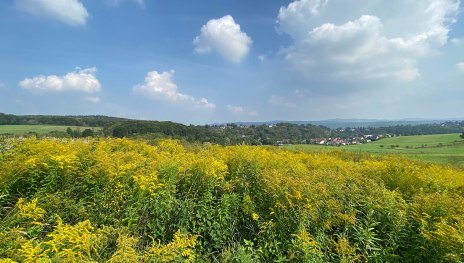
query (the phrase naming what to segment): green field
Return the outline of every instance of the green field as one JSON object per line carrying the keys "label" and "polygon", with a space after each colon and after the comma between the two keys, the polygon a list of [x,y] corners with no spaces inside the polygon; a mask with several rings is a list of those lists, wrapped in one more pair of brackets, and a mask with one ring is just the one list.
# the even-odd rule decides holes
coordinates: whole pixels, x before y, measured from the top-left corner
{"label": "green field", "polygon": [[26,134],[29,132],[34,132],[39,134],[40,135],[46,134],[52,131],[62,131],[66,132],[67,128],[69,127],[73,129],[73,130],[77,129],[81,131],[85,130],[86,129],[101,130],[101,128],[97,127],[70,126],[45,125],[0,125],[0,135],[3,134],[7,134],[18,135],[18,136]]}
{"label": "green field", "polygon": [[438,135],[403,136],[382,139],[374,142],[359,145],[339,146],[341,147],[333,146],[305,145],[289,145],[288,148],[296,150],[311,151],[319,151],[342,150],[358,152],[363,152],[377,154],[401,154],[416,159],[432,162],[454,164],[464,167],[464,140],[458,136],[461,134],[442,134]]}

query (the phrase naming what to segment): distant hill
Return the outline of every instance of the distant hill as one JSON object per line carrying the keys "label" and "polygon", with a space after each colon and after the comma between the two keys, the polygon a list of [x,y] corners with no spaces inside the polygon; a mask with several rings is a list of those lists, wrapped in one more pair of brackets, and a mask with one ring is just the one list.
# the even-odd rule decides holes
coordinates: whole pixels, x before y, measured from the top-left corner
{"label": "distant hill", "polygon": [[52,125],[75,126],[80,126],[101,127],[116,122],[125,121],[129,119],[115,117],[111,117],[100,115],[77,116],[67,115],[69,116],[49,115],[17,115],[0,113],[0,125],[19,125],[23,124],[32,125],[40,124],[45,125]]}
{"label": "distant hill", "polygon": [[307,122],[316,125],[323,125],[333,129],[338,128],[351,127],[355,128],[360,127],[384,127],[402,125],[412,125],[431,124],[435,124],[442,123],[448,120],[418,119],[411,119],[389,120],[367,119],[328,119],[330,120],[312,121]]}
{"label": "distant hill", "polygon": [[[433,124],[437,124],[442,123],[448,121],[457,121],[461,119],[428,119],[412,118],[410,119],[391,120],[371,119],[333,119],[310,121],[295,121],[277,120],[258,122],[232,122],[238,125],[248,126],[267,125],[274,125],[278,123],[304,124],[320,125],[328,127],[332,129],[350,127],[354,128],[363,127],[384,127],[402,125],[410,125]],[[215,123],[214,125],[223,125],[227,123]]]}
{"label": "distant hill", "polygon": [[191,142],[209,142],[224,145],[232,145],[244,143],[260,145],[260,144],[293,143],[304,143],[313,138],[329,136],[331,132],[330,128],[308,124],[304,125],[285,123],[277,124],[271,127],[264,125],[252,128],[248,126],[244,127],[236,125],[225,125],[221,126],[209,125],[188,125],[167,121],[135,120],[103,116],[58,116],[36,115],[22,115],[0,114],[0,125],[51,125],[74,126],[102,127],[104,136],[122,137],[171,138],[185,140]]}
{"label": "distant hill", "polygon": [[0,113],[0,125],[50,125],[88,127],[101,127],[101,134],[105,136],[119,137],[170,138],[184,140],[190,142],[209,142],[223,145],[248,144],[261,145],[310,143],[311,139],[333,137],[343,138],[371,134],[413,135],[459,133],[464,132],[464,121],[423,120],[419,119],[409,120],[377,120],[355,119],[339,119],[316,121],[281,121],[277,120],[266,122],[241,122],[224,124],[200,125],[188,125],[167,121],[143,120],[137,120],[96,115],[97,116],[63,116],[41,115],[16,115]]}

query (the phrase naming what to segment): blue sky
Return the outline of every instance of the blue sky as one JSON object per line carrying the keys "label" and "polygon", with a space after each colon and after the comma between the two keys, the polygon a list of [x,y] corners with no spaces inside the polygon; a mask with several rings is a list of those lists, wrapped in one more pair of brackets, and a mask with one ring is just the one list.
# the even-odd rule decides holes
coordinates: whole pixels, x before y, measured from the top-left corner
{"label": "blue sky", "polygon": [[0,112],[19,114],[100,114],[141,119],[167,120],[198,124],[233,121],[296,120],[313,120],[333,118],[374,118],[389,119],[412,118],[464,118],[464,22],[461,3],[457,0],[426,0],[354,1],[332,0],[270,1],[214,0],[189,1],[121,0],[7,0],[0,3]]}

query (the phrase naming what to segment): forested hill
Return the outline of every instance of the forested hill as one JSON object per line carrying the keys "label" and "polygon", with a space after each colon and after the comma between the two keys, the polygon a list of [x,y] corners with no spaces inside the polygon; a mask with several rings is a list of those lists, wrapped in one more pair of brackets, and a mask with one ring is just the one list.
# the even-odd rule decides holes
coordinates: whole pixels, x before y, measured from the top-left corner
{"label": "forested hill", "polygon": [[19,125],[23,124],[98,127],[102,127],[102,135],[117,137],[129,137],[172,138],[186,140],[190,142],[209,142],[224,145],[231,145],[243,143],[261,145],[280,144],[292,143],[290,144],[308,143],[312,139],[316,138],[339,137],[343,138],[362,135],[372,134],[411,135],[458,133],[464,132],[464,121],[449,121],[432,124],[408,125],[397,125],[385,127],[350,127],[331,129],[322,125],[285,123],[253,125],[242,125],[233,123],[217,125],[187,125],[166,121],[136,120],[98,115],[94,116],[62,116],[40,115],[26,115],[22,116],[0,113],[0,125]]}
{"label": "forested hill", "polygon": [[139,121],[132,120],[119,122],[104,128],[105,135],[109,135],[114,137],[155,136],[161,138],[166,136],[171,138],[184,139],[191,142],[209,142],[224,145],[233,145],[242,143],[258,145],[265,144],[265,145],[285,143],[305,143],[314,138],[330,136],[331,130],[323,126],[290,124],[282,123],[275,125],[245,126],[239,126],[235,124],[230,124],[219,126],[206,125],[202,126],[186,125],[170,122],[146,121]]}
{"label": "forested hill", "polygon": [[27,124],[48,125],[78,126],[102,127],[113,124],[113,123],[128,120],[123,118],[103,116],[102,115],[86,116],[69,116],[47,115],[17,115],[0,113],[0,125],[23,125]]}
{"label": "forested hill", "polygon": [[20,116],[0,113],[0,125],[15,125],[26,124],[49,125],[79,126],[96,127],[102,127],[104,136],[123,137],[147,137],[164,138],[166,137],[186,140],[192,142],[208,142],[226,145],[231,145],[243,143],[260,145],[261,144],[290,143],[301,143],[313,138],[329,136],[332,131],[328,128],[323,126],[309,125],[286,124],[251,126],[242,126],[234,124],[218,125],[186,125],[178,123],[165,121],[134,120],[121,118],[102,116],[60,116],[30,115]]}
{"label": "forested hill", "polygon": [[395,125],[383,127],[350,127],[340,128],[334,129],[332,133],[334,136],[338,136],[342,137],[347,136],[353,136],[361,134],[388,134],[400,136],[421,135],[440,134],[459,133],[464,132],[464,121],[446,121],[442,122],[430,124],[406,125]]}

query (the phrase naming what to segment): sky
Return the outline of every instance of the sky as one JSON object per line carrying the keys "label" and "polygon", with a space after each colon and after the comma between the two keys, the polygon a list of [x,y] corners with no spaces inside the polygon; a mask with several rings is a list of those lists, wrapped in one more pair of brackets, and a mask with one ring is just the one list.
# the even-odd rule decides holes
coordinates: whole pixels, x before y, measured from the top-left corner
{"label": "sky", "polygon": [[460,0],[349,0],[301,0],[297,1],[233,0],[200,0],[196,1],[160,0],[0,0],[0,112],[13,114],[106,115],[138,119],[167,120],[189,124],[200,124],[239,121],[300,120],[317,120],[339,118],[382,119],[424,118],[429,119],[464,118],[464,15]]}

